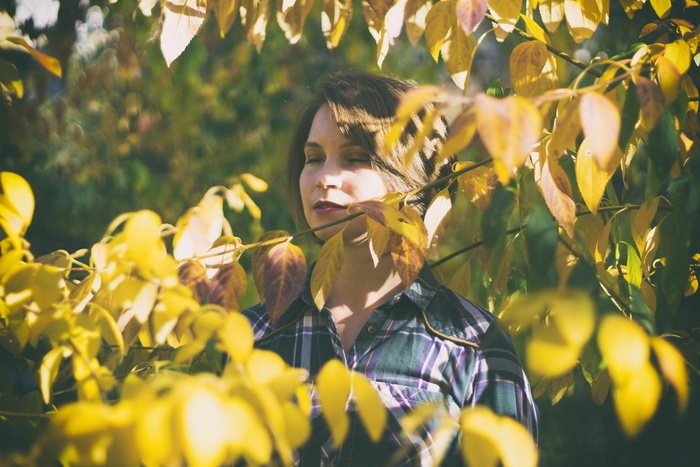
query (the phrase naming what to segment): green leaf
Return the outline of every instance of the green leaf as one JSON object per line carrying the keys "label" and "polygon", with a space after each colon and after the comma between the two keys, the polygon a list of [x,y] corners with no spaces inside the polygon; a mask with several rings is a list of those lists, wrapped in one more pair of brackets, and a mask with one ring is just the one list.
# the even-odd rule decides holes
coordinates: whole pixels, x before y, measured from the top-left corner
{"label": "green leaf", "polygon": [[494,247],[499,243],[503,242],[508,220],[515,206],[514,202],[515,196],[513,191],[498,184],[492,194],[491,200],[482,217],[482,223],[481,227],[482,237],[485,245],[490,248]]}
{"label": "green leaf", "polygon": [[620,113],[621,117],[620,131],[618,141],[618,146],[624,151],[638,121],[639,120],[640,104],[637,93],[637,87],[630,79],[625,96],[625,100],[622,109]]}
{"label": "green leaf", "polygon": [[673,116],[669,108],[666,108],[659,122],[649,134],[647,139],[648,143],[647,153],[648,155],[648,161],[647,178],[645,190],[645,200],[649,202],[658,195],[662,186],[667,179],[674,162],[678,157],[679,153],[678,138],[678,133],[675,127]]}
{"label": "green leaf", "polygon": [[664,266],[661,272],[661,289],[662,295],[667,304],[670,313],[674,313],[684,295],[688,281],[689,271],[689,229],[686,217],[686,208],[691,181],[690,177],[682,177],[672,183],[669,189],[671,193],[670,200],[674,207],[673,211],[660,223],[660,235],[663,240],[660,244],[657,256],[665,258]]}
{"label": "green leaf", "polygon": [[528,278],[531,289],[535,289],[556,284],[555,271],[555,258],[556,246],[559,240],[556,222],[545,208],[535,205],[529,216],[525,233],[526,247],[529,270]]}

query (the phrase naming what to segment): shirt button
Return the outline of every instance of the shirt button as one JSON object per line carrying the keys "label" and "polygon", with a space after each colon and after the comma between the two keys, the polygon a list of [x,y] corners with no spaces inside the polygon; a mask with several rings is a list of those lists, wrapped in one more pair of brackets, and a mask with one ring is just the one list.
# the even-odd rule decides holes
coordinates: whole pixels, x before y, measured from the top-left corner
{"label": "shirt button", "polygon": [[369,325],[366,329],[368,333],[372,334],[376,333],[378,329],[377,326],[373,325]]}

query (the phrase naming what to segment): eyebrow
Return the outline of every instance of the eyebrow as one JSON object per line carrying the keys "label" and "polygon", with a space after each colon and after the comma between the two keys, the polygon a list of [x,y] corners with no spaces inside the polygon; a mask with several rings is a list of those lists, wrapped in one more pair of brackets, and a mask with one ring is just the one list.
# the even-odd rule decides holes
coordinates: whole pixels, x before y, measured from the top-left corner
{"label": "eyebrow", "polygon": [[[347,142],[342,144],[341,147],[346,148],[357,148],[364,149],[363,147],[358,144],[357,144],[350,141]],[[312,142],[307,142],[304,144],[304,148],[322,148],[322,145],[318,143],[311,141]]]}

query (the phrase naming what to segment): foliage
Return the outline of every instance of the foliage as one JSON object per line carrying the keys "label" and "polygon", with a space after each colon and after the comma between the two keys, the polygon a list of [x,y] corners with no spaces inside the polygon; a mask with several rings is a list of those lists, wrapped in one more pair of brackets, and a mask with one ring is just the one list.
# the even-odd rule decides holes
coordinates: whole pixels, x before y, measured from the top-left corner
{"label": "foliage", "polygon": [[[457,88],[468,90],[475,58],[491,32],[510,52],[509,90],[495,84],[484,93],[468,94],[437,86],[422,87],[405,98],[385,144],[392,145],[411,115],[430,102],[437,105],[423,118],[424,129],[440,114],[453,122],[441,157],[458,156],[451,179],[465,196],[452,201],[446,190],[434,199],[423,221],[401,202],[410,193],[392,193],[383,200],[360,203],[348,208],[348,218],[366,216],[373,255],[390,252],[405,284],[410,284],[427,257],[444,283],[496,312],[515,337],[537,396],[560,405],[587,383],[587,397],[598,404],[612,403],[623,435],[638,437],[661,411],[683,414],[695,402],[698,380],[697,302],[700,225],[698,167],[698,23],[693,21],[696,2],[555,0],[538,2],[469,0],[363,0],[362,15],[376,46],[376,63],[383,64],[403,30],[413,46],[424,40],[432,59],[442,61]],[[285,463],[291,447],[304,443],[306,404],[299,375],[282,364],[267,362],[274,374],[262,374],[254,359],[275,359],[250,350],[250,336],[236,311],[248,279],[237,260],[241,253],[253,248],[253,276],[275,319],[296,290],[306,262],[293,240],[313,233],[274,231],[247,245],[224,230],[223,201],[240,208],[246,199],[235,186],[214,189],[172,228],[150,210],[124,215],[111,224],[106,239],[92,246],[89,264],[79,263],[80,254],[57,253],[34,259],[22,239],[33,212],[33,199],[23,179],[4,172],[0,216],[5,234],[1,261],[3,347],[36,369],[44,404],[56,403],[56,415],[32,455],[63,455],[65,459],[99,464],[112,457],[119,446],[140,446],[139,457],[157,465],[181,457],[194,464],[214,465],[240,457],[263,464],[274,454]],[[206,17],[215,16],[220,36],[241,34],[263,55],[272,3],[181,0],[173,2],[140,2],[141,14],[158,13],[161,50],[168,66],[186,58],[196,36],[206,30]],[[486,465],[532,465],[537,457],[511,457],[517,446],[528,445],[514,426],[478,409],[464,411],[459,419],[444,419],[440,431],[445,440],[461,428],[466,459]],[[319,395],[336,443],[344,436],[343,410],[351,393],[371,432],[383,423],[362,377],[330,367],[319,375]],[[332,239],[323,246],[311,280],[314,300],[322,306],[343,258],[342,242]],[[353,14],[353,2],[322,2],[322,31],[328,48],[338,48]],[[277,2],[274,16],[290,44],[300,41],[312,3]],[[572,56],[572,43],[584,48],[609,24],[633,35],[614,43],[615,48],[585,64]],[[139,431],[147,418],[176,428],[168,439],[181,450],[169,450]],[[230,436],[201,436],[198,413],[212,414]],[[250,423],[252,434],[237,433],[221,413],[234,413]],[[76,426],[88,409],[103,415],[82,433]],[[408,432],[433,414],[418,410],[403,422]],[[75,405],[61,407],[57,400],[65,389],[78,394]],[[221,350],[231,354],[233,360],[221,369]],[[161,237],[173,234],[172,257]],[[258,436],[256,450],[241,436]],[[448,261],[466,254],[462,262]]]}

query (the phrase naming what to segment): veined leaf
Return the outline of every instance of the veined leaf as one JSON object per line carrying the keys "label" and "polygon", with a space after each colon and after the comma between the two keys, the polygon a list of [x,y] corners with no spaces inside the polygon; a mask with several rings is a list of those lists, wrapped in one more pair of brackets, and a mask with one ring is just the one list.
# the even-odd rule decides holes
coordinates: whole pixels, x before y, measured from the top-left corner
{"label": "veined leaf", "polygon": [[[491,196],[496,185],[497,180],[493,168],[493,164],[490,163],[469,171],[459,176],[458,181],[460,188],[471,202],[479,209],[483,211],[488,207],[491,201]],[[457,162],[454,166],[454,171],[458,171],[475,164],[471,162]]]}
{"label": "veined leaf", "polygon": [[417,45],[426,28],[427,15],[433,5],[432,0],[407,0],[405,11],[405,30],[408,38],[412,45]]}
{"label": "veined leaf", "polygon": [[452,207],[452,200],[450,195],[449,188],[445,188],[438,193],[433,199],[429,205],[424,216],[424,221],[427,231],[427,243],[428,249],[433,256],[438,257],[440,247],[443,241],[446,232],[450,214]]}
{"label": "veined leaf", "polygon": [[591,92],[584,94],[579,101],[580,118],[584,134],[588,143],[588,147],[591,151],[599,168],[610,172],[612,163],[615,158],[616,152],[619,152],[618,143],[620,128],[620,113],[618,108],[610,99],[599,93]]}
{"label": "veined leaf", "polygon": [[406,237],[393,232],[390,233],[390,248],[393,261],[406,289],[414,282],[424,264],[426,253],[426,239],[427,233],[422,223],[419,214],[409,207],[405,207],[403,212],[414,222],[420,227],[419,232],[419,243],[417,244],[410,240]]}
{"label": "veined leaf", "polygon": [[[252,254],[253,274],[256,287],[259,296],[261,300],[264,300],[264,281],[265,275],[264,270],[267,254],[274,244],[273,244],[259,246],[254,248]],[[289,233],[281,230],[273,231],[267,232],[258,238],[257,243],[264,243],[278,238],[281,244],[282,238],[289,237]]]}
{"label": "veined leaf", "polygon": [[58,373],[58,370],[65,353],[67,357],[70,353],[70,351],[61,347],[56,347],[49,351],[42,360],[41,365],[39,370],[42,396],[45,404],[50,404],[52,392],[51,391],[55,379]]}
{"label": "veined leaf", "polygon": [[570,238],[574,238],[574,225],[576,218],[576,209],[571,186],[568,176],[556,159],[545,157],[540,170],[536,170],[536,175],[539,171],[539,179],[536,177],[536,182],[541,192],[550,211]]}
{"label": "veined leaf", "polygon": [[273,246],[268,252],[265,260],[264,271],[264,295],[268,314],[274,323],[288,307],[302,286],[306,271],[306,263],[303,253],[300,248],[288,241]]}
{"label": "veined leaf", "polygon": [[321,369],[316,380],[316,387],[321,407],[321,412],[329,427],[331,432],[334,447],[338,447],[345,438],[348,432],[350,424],[346,409],[351,390],[351,379],[349,371],[339,360],[334,359],[327,362]]}
{"label": "veined leaf", "polygon": [[425,243],[425,240],[421,238],[421,230],[418,224],[403,212],[398,209],[391,206],[380,201],[370,200],[354,204],[351,208],[361,210],[370,218],[400,235],[407,238],[411,242],[419,246]]}
{"label": "veined leaf", "polygon": [[321,24],[327,47],[330,50],[335,49],[338,45],[347,28],[349,27],[353,11],[352,0],[323,0],[323,9],[321,17]]}
{"label": "veined leaf", "polygon": [[209,296],[210,288],[209,280],[207,276],[205,267],[198,261],[194,260],[190,260],[181,264],[178,268],[178,274],[179,282],[192,290],[195,298],[200,302]]}
{"label": "veined leaf", "polygon": [[310,281],[311,293],[318,310],[322,310],[336,282],[342,266],[344,258],[344,252],[343,229],[330,238],[323,246],[319,254],[318,259],[312,273]]}
{"label": "veined leaf", "polygon": [[576,178],[578,185],[587,207],[595,214],[605,192],[606,186],[611,177],[614,172],[610,172],[599,167],[593,156],[593,151],[589,148],[588,137],[580,145],[575,165]]}
{"label": "veined leaf", "polygon": [[560,157],[568,150],[572,151],[576,149],[576,140],[581,131],[581,123],[579,107],[577,98],[572,100],[563,100],[559,102],[557,112],[557,119],[550,138],[547,144],[547,153],[556,158]]}
{"label": "veined leaf", "polygon": [[260,52],[266,37],[266,29],[270,14],[270,0],[241,0],[240,13],[241,17],[241,21],[244,27],[248,41],[255,46],[258,53]]}
{"label": "veined leaf", "polygon": [[564,0],[540,0],[538,3],[540,15],[547,31],[554,33],[563,19],[565,14],[564,5]]}
{"label": "veined leaf", "polygon": [[575,42],[580,43],[592,36],[602,19],[598,4],[595,0],[564,0],[564,7],[566,19],[571,35]]}
{"label": "veined leaf", "polygon": [[648,132],[654,128],[660,119],[665,105],[664,99],[664,95],[660,88],[657,84],[645,77],[633,75],[636,93],[640,108],[640,124],[642,129]]}
{"label": "veined leaf", "polygon": [[485,14],[488,8],[488,4],[487,0],[456,0],[456,14],[462,28],[467,35],[473,34],[481,23],[485,17]]}
{"label": "veined leaf", "polygon": [[477,101],[479,106],[478,115],[478,130],[482,141],[494,160],[494,168],[499,179],[504,186],[508,185],[514,171],[525,163],[532,147],[538,139],[542,130],[541,115],[535,106],[526,99],[515,96],[510,96],[503,99],[499,99],[484,95],[479,95]]}
{"label": "veined leaf", "polygon": [[390,230],[371,218],[367,216],[367,234],[369,243],[370,253],[375,266],[378,264],[379,260],[388,250],[390,234]]}
{"label": "veined leaf", "polygon": [[383,22],[388,12],[393,6],[397,0],[364,0],[375,14],[380,23]]}
{"label": "veined leaf", "polygon": [[235,21],[239,7],[238,0],[207,0],[208,3],[215,15],[219,28],[220,37],[223,38],[230,29]]}
{"label": "veined leaf", "polygon": [[229,310],[239,310],[238,300],[245,295],[248,285],[247,275],[245,271],[238,261],[233,261],[222,266],[212,278],[208,298],[209,303],[217,304]]}
{"label": "veined leaf", "polygon": [[180,56],[190,42],[198,33],[206,18],[207,10],[207,2],[204,0],[167,0],[163,6],[163,22],[160,40],[161,50],[166,61],[167,66],[170,66],[175,59]]}
{"label": "veined leaf", "polygon": [[522,97],[536,97],[559,87],[559,82],[556,72],[556,63],[553,56],[547,49],[545,43],[538,41],[528,41],[520,44],[513,49],[510,60],[511,83],[516,94]]}
{"label": "veined leaf", "polygon": [[519,19],[522,6],[522,0],[491,0],[489,3],[489,8],[493,16],[497,21],[498,25],[504,32],[509,33],[513,31],[518,20]]}
{"label": "veined leaf", "polygon": [[360,373],[352,371],[351,376],[351,382],[354,401],[361,421],[371,440],[375,443],[379,441],[386,427],[387,421],[387,410],[379,394],[366,377]]}
{"label": "veined leaf", "polygon": [[463,90],[467,88],[469,76],[471,69],[475,49],[474,36],[464,32],[455,13],[454,4],[453,2],[449,11],[450,28],[447,36],[441,46],[440,50],[443,60],[450,75],[453,81],[459,88]]}
{"label": "veined leaf", "polygon": [[441,155],[443,159],[448,159],[457,154],[470,144],[477,130],[477,114],[476,109],[470,108],[457,117],[450,127],[449,133],[444,144]]}

